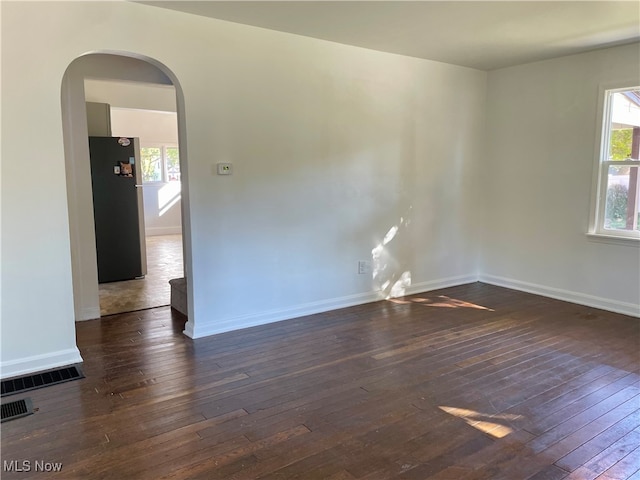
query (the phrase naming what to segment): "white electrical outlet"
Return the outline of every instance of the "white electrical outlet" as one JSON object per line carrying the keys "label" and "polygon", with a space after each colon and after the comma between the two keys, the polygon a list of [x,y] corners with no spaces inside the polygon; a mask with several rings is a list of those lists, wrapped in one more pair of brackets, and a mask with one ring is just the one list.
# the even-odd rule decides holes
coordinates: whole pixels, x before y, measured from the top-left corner
{"label": "white electrical outlet", "polygon": [[364,260],[358,262],[358,274],[366,274],[370,273],[371,269],[371,265],[369,261]]}

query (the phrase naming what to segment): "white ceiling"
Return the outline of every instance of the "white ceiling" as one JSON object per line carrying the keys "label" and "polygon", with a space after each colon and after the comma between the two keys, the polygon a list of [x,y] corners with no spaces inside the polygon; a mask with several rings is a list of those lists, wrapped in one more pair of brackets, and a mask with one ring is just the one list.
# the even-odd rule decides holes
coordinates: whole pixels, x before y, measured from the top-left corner
{"label": "white ceiling", "polygon": [[488,70],[633,42],[640,40],[640,2],[634,1],[334,1],[145,1],[141,3],[214,18],[389,52]]}

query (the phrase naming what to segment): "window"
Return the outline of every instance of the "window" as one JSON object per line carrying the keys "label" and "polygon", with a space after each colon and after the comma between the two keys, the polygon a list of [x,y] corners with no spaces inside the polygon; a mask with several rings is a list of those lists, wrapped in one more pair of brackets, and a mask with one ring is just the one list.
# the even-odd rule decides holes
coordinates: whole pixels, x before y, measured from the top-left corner
{"label": "window", "polygon": [[179,152],[178,146],[172,145],[165,145],[149,146],[150,145],[141,147],[141,164],[143,180],[144,183],[152,183],[180,181],[180,175]]}
{"label": "window", "polygon": [[639,180],[640,126],[640,86],[631,88],[604,90],[604,101],[602,131],[599,152],[597,187],[598,197],[596,203],[593,234],[630,238],[640,238],[640,184]]}

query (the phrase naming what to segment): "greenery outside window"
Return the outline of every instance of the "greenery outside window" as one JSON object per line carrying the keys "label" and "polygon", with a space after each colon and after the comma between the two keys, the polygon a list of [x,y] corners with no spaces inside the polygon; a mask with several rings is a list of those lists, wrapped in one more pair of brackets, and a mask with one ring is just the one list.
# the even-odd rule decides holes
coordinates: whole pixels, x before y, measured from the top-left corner
{"label": "greenery outside window", "polygon": [[179,149],[177,145],[146,145],[141,147],[141,163],[143,183],[156,183],[179,182],[180,178]]}
{"label": "greenery outside window", "polygon": [[640,86],[608,90],[604,90],[604,106],[602,116],[602,133],[599,150],[597,198],[595,212],[595,224],[592,230],[593,234],[629,238],[640,238],[640,177],[639,173],[640,161]]}

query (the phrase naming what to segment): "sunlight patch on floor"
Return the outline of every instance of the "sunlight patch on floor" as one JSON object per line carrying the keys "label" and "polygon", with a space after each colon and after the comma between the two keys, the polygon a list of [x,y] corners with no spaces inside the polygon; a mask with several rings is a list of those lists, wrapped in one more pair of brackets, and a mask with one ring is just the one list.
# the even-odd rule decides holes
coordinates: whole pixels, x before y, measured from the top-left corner
{"label": "sunlight patch on floor", "polygon": [[496,438],[502,438],[513,432],[513,428],[505,424],[506,422],[520,419],[523,416],[512,414],[487,414],[472,410],[462,408],[446,406],[439,406],[439,408],[446,413],[457,417],[463,420],[469,425],[479,430]]}
{"label": "sunlight patch on floor", "polygon": [[405,304],[416,303],[428,307],[451,308],[469,308],[490,311],[494,311],[493,309],[465,301],[451,298],[443,295],[430,298],[420,297],[389,299],[395,303]]}

